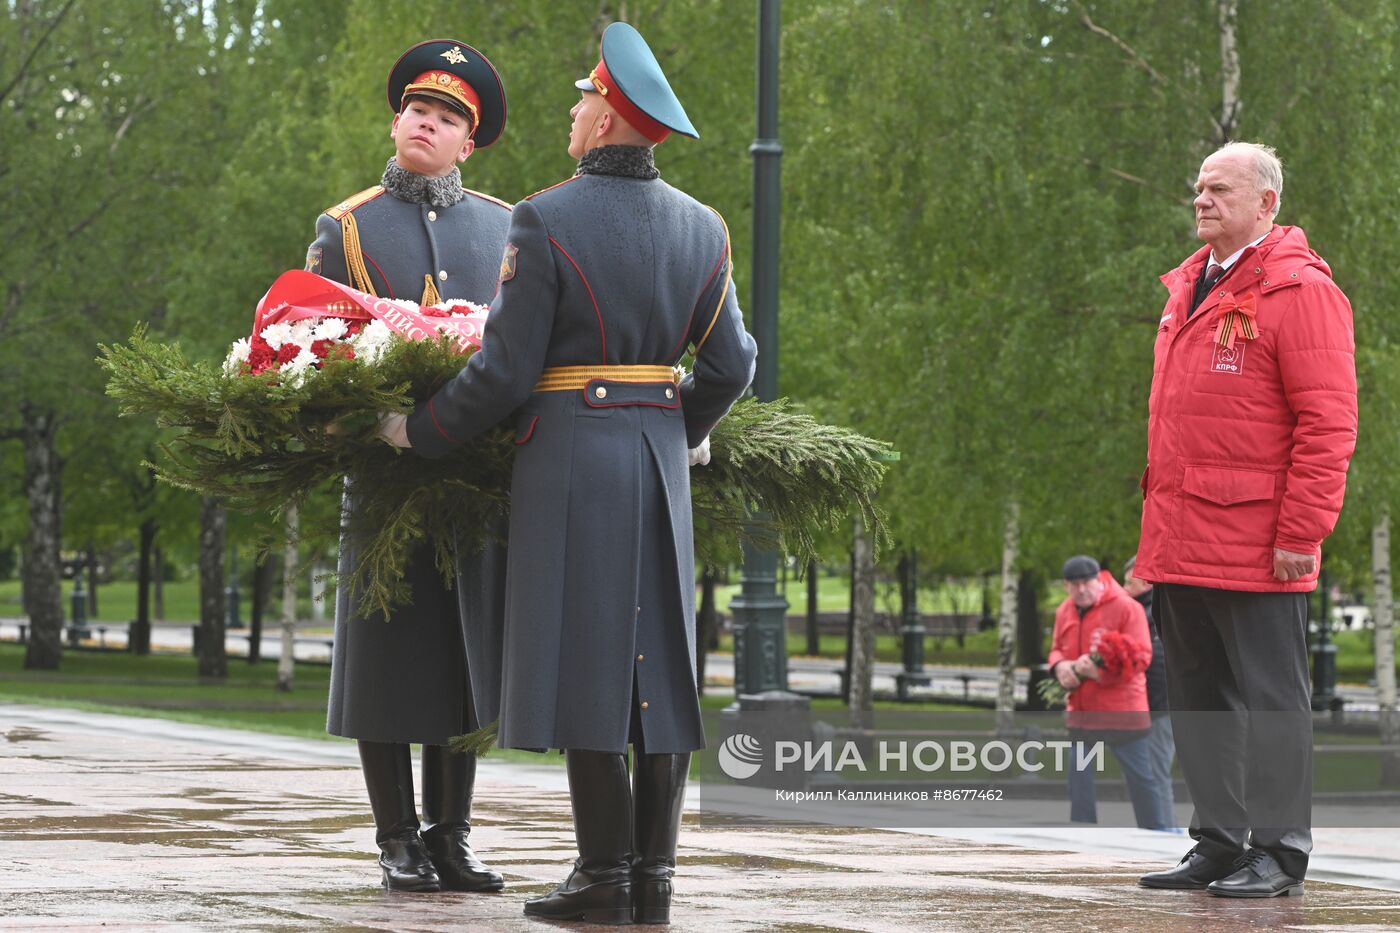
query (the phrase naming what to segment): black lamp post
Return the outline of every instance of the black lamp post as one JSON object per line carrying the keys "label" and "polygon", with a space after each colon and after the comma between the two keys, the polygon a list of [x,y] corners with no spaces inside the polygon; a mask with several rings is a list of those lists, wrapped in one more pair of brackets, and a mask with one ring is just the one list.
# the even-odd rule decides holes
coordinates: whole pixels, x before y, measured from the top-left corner
{"label": "black lamp post", "polygon": [[1317,638],[1312,650],[1313,658],[1313,686],[1311,706],[1314,711],[1334,710],[1340,708],[1340,699],[1336,693],[1336,659],[1337,647],[1331,640],[1330,597],[1327,572],[1324,568],[1319,577],[1319,607],[1320,615]]}
{"label": "black lamp post", "polygon": [[[778,279],[781,145],[778,140],[779,0],[759,0],[757,51],[757,137],[749,149],[754,159],[754,200],[752,294],[751,304],[754,334],[758,347],[757,369],[753,389],[758,400],[771,401],[777,398]],[[735,629],[735,695],[787,690],[786,612],[789,604],[776,588],[778,556],[774,551],[745,546],[740,593],[730,603]]]}
{"label": "black lamp post", "polygon": [[240,598],[240,594],[238,586],[237,553],[236,544],[231,544],[230,549],[228,584],[225,590],[226,607],[225,626],[229,630],[242,628]]}

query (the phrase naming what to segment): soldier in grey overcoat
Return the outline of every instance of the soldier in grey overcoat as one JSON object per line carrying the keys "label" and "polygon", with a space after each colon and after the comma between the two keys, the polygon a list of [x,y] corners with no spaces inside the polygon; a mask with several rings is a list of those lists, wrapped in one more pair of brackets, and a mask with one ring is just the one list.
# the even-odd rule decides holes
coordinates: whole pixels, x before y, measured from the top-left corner
{"label": "soldier in grey overcoat", "polygon": [[[658,178],[651,148],[671,131],[697,136],[641,35],[619,22],[605,31],[600,65],[580,85],[569,152],[579,160],[576,176],[517,203],[481,348],[457,377],[400,423],[387,419],[384,433],[427,457],[441,456],[514,412],[517,450],[512,483],[500,745],[519,749],[565,748],[580,857],[572,874],[554,893],[526,904],[530,916],[614,922],[667,922],[679,818],[690,752],[704,746],[694,656],[694,569],[688,449],[708,459],[708,433],[751,382],[756,351],[733,293],[729,236],[720,215]],[[690,351],[694,371],[677,382],[672,368]],[[634,750],[633,788],[628,786],[627,744]]]}
{"label": "soldier in grey overcoat", "polygon": [[[415,548],[404,571],[411,598],[388,617],[364,613],[345,584],[338,588],[327,729],[333,734],[357,739],[376,829],[384,884],[396,890],[500,890],[504,879],[479,861],[468,844],[476,756],[450,753],[447,740],[496,719],[499,693],[500,634],[504,608],[504,552],[490,541],[483,550],[462,548],[455,592],[446,585],[429,544]],[[499,137],[505,120],[504,91],[492,65],[470,46],[451,40],[434,40],[411,47],[390,70],[389,93],[395,151],[380,182],[320,214],[306,269],[377,296],[434,304],[453,298],[488,304],[496,291],[499,261],[509,227],[510,205],[462,186],[458,163]],[[339,570],[341,582],[348,581],[359,556],[361,536],[354,523],[354,485],[347,479]],[[422,826],[415,803],[409,743],[422,743]]]}

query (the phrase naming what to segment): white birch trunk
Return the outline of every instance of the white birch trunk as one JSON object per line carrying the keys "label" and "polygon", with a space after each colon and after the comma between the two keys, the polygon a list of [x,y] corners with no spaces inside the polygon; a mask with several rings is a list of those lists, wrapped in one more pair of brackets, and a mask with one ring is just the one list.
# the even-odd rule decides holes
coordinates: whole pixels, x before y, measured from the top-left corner
{"label": "white birch trunk", "polygon": [[1234,137],[1241,106],[1239,98],[1240,68],[1236,37],[1237,11],[1237,0],[1219,0],[1218,9],[1220,36],[1222,91],[1221,114],[1218,124],[1218,145],[1223,145]]}
{"label": "white birch trunk", "polygon": [[[1380,725],[1381,744],[1400,745],[1400,717],[1397,713],[1397,690],[1395,670],[1395,636],[1390,554],[1390,525],[1388,511],[1374,524],[1372,536],[1373,611],[1375,669]],[[1400,752],[1392,751],[1382,755],[1382,785],[1400,787]]]}
{"label": "white birch trunk", "polygon": [[1013,500],[1008,507],[1004,531],[1001,576],[1001,598],[998,625],[998,689],[996,705],[998,731],[1010,730],[1015,709],[1015,643],[1017,612],[1017,576],[1016,569],[1019,541],[1019,504]]}

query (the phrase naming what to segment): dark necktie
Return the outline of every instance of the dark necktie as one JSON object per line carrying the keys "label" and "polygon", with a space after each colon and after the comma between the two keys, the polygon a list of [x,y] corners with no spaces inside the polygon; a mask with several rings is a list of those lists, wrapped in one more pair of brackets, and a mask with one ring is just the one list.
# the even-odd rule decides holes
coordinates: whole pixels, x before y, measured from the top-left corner
{"label": "dark necktie", "polygon": [[1212,261],[1208,266],[1197,287],[1192,306],[1192,313],[1199,307],[1214,285],[1223,276],[1224,270],[1222,266]]}

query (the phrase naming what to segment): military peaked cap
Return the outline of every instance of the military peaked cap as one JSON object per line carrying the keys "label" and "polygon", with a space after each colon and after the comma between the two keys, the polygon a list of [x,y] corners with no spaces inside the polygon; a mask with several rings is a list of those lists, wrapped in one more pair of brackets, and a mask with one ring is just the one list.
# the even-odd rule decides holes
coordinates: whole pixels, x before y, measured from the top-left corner
{"label": "military peaked cap", "polygon": [[506,99],[503,84],[493,65],[478,51],[464,43],[448,39],[435,39],[420,43],[407,50],[389,71],[387,94],[391,110],[401,112],[404,98],[409,95],[423,95],[442,100],[472,119],[472,137],[477,147],[489,146],[497,140],[503,131],[506,118]]}
{"label": "military peaked cap", "polygon": [[575,82],[578,89],[600,93],[625,121],[654,143],[660,143],[672,131],[696,139],[699,135],[670,86],[657,60],[641,34],[629,24],[617,22],[608,26],[602,38],[600,61],[588,77]]}

